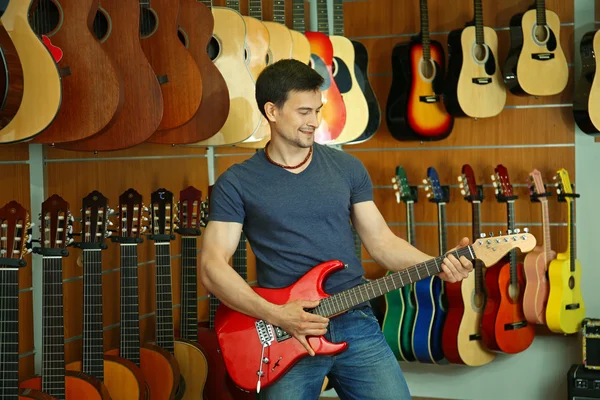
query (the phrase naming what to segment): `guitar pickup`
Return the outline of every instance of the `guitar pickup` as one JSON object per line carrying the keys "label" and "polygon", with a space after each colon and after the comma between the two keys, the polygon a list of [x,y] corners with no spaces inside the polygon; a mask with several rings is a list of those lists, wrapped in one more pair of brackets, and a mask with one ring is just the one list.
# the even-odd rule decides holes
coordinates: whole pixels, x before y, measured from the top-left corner
{"label": "guitar pickup", "polygon": [[565,306],[565,309],[568,310],[575,310],[580,308],[580,303],[572,303],[574,304],[569,304]]}
{"label": "guitar pickup", "polygon": [[436,95],[431,95],[429,96],[420,96],[419,98],[420,102],[429,103],[436,103],[440,101],[440,96]]}
{"label": "guitar pickup", "polygon": [[482,335],[480,334],[471,334],[473,335],[469,335],[469,340],[471,341],[480,340],[482,339]]}
{"label": "guitar pickup", "polygon": [[554,59],[555,56],[554,53],[532,53],[531,57],[535,60],[542,61],[550,60]]}
{"label": "guitar pickup", "polygon": [[274,326],[275,336],[277,340],[277,342],[280,342],[288,339],[292,337],[292,336],[282,329],[280,327]]}
{"label": "guitar pickup", "polygon": [[480,78],[472,78],[472,83],[479,85],[486,85],[491,83],[492,82],[492,78],[488,77]]}
{"label": "guitar pickup", "polygon": [[528,325],[527,321],[521,321],[519,322],[512,323],[506,324],[504,326],[504,330],[508,331],[509,330],[515,330],[520,329]]}

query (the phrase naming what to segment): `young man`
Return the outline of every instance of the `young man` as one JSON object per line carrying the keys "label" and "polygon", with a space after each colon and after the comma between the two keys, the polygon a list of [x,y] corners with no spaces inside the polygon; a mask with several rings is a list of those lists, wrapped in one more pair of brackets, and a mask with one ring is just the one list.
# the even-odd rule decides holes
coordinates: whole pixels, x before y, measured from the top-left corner
{"label": "young man", "polygon": [[[318,301],[295,301],[276,306],[259,296],[227,263],[238,246],[241,230],[245,232],[257,259],[257,280],[260,287],[279,288],[289,286],[318,264],[333,259],[342,260],[349,267],[331,275],[324,287],[329,294],[334,294],[362,283],[363,267],[355,254],[351,221],[370,256],[381,266],[394,272],[432,258],[392,233],[373,201],[372,182],[362,163],[352,155],[314,143],[314,134],[321,121],[322,98],[320,89],[324,79],[310,67],[296,60],[282,60],[266,68],[256,82],[256,101],[271,128],[271,142],[245,162],[233,166],[220,176],[211,192],[209,222],[203,236],[200,275],[203,285],[230,308],[281,327],[302,344],[312,357],[304,357],[279,380],[261,391],[259,397],[263,399],[307,400],[318,399],[325,376],[329,375],[336,391],[342,399],[404,400],[411,397],[399,365],[383,335],[368,302],[330,320],[303,310],[317,307]],[[322,334],[332,342],[349,342],[349,348],[335,357],[315,356],[305,338]],[[449,255],[444,260],[442,279],[454,283],[467,277],[473,266],[466,258]],[[470,241],[464,237],[458,247],[466,246]]]}

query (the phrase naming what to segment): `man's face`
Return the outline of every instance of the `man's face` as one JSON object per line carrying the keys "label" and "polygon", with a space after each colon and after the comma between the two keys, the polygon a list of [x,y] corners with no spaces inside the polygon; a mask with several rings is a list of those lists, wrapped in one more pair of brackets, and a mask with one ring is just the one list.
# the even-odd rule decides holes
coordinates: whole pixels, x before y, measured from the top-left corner
{"label": "man's face", "polygon": [[285,140],[301,148],[307,148],[313,145],[315,132],[321,121],[321,109],[323,105],[321,91],[316,91],[290,92],[287,100],[281,108],[275,107],[274,114],[275,119],[274,132],[271,134],[277,134]]}

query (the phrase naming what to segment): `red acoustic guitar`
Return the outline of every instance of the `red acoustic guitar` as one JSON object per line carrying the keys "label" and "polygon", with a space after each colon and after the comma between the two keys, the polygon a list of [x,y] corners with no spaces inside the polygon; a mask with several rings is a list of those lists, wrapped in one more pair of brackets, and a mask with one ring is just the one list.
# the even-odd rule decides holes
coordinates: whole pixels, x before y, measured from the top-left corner
{"label": "red acoustic guitar", "polygon": [[[517,261],[516,250],[512,250],[508,258],[489,268],[486,272],[485,280],[488,293],[488,297],[482,321],[482,331],[484,343],[492,350],[508,353],[518,353],[527,349],[533,341],[535,334],[535,327],[526,320],[523,310],[523,299],[525,284],[523,264]],[[506,167],[500,164],[495,169],[496,175],[492,177],[496,191],[497,201],[507,203],[508,217],[508,231],[519,233],[515,228],[514,201],[518,198],[513,192]],[[489,238],[492,242],[498,240],[494,238]]]}
{"label": "red acoustic guitar", "polygon": [[[215,328],[227,370],[236,384],[245,390],[260,392],[261,387],[267,387],[279,379],[297,362],[308,354],[305,348],[295,339],[281,328],[233,310],[221,303],[217,311],[215,319]],[[444,255],[385,276],[334,295],[329,296],[323,289],[324,281],[334,272],[342,269],[346,266],[339,260],[332,260],[317,265],[295,283],[287,287],[279,289],[253,288],[258,295],[275,304],[283,304],[295,300],[321,300],[319,305],[308,312],[331,318],[343,313],[355,306],[417,281],[441,272],[441,267]],[[450,253],[458,258],[463,256],[470,260],[479,259],[486,265],[491,265],[497,262],[510,250],[519,247],[523,252],[531,251],[537,242],[531,234],[523,234],[498,237],[499,241],[488,242],[481,240]],[[346,350],[348,343],[331,343],[322,336],[312,336],[307,338],[309,343],[317,355],[334,355]]]}

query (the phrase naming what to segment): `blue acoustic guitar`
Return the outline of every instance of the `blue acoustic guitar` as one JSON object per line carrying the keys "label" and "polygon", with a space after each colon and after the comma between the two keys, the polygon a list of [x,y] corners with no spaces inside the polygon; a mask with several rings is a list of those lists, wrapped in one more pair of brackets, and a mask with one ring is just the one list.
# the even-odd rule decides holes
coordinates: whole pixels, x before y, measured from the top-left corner
{"label": "blue acoustic guitar", "polygon": [[[444,295],[444,283],[437,275],[415,282],[416,314],[413,330],[413,352],[418,361],[426,363],[437,363],[444,359],[442,347],[442,334],[447,310]],[[437,172],[433,167],[429,167],[425,181],[428,200],[438,205],[438,234],[440,255],[447,253],[446,214],[446,204],[449,200],[449,192],[447,187],[441,187]]]}

